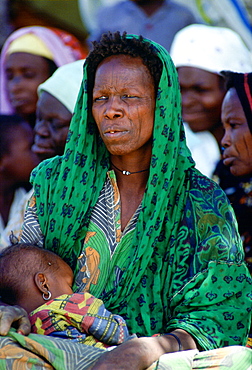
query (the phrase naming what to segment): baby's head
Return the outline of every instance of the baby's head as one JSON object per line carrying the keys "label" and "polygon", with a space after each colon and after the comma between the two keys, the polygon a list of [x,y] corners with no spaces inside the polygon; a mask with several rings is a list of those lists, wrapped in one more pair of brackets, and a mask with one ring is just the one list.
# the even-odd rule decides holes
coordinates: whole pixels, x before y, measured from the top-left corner
{"label": "baby's head", "polygon": [[0,292],[1,300],[6,303],[11,305],[16,304],[21,306],[28,312],[30,312],[50,299],[53,299],[63,294],[72,294],[73,273],[70,267],[57,255],[47,250],[25,243],[19,243],[5,248],[0,254]]}

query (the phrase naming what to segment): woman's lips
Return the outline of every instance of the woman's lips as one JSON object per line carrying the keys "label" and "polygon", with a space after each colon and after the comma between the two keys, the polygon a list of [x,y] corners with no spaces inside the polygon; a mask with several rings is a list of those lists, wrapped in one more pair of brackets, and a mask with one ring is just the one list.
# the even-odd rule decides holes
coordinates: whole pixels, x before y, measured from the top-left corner
{"label": "woman's lips", "polygon": [[104,132],[104,136],[107,138],[119,138],[123,136],[129,132],[125,130],[126,131],[122,130],[124,131],[113,130],[109,130],[109,131]]}
{"label": "woman's lips", "polygon": [[25,98],[12,98],[11,101],[12,106],[15,108],[21,107],[28,104],[28,100]]}
{"label": "woman's lips", "polygon": [[54,156],[55,154],[55,152],[53,148],[44,146],[41,146],[35,143],[34,145],[33,143],[32,150],[33,152],[39,155],[42,154],[47,154],[51,156]]}
{"label": "woman's lips", "polygon": [[227,158],[223,158],[223,162],[225,166],[231,166],[234,160],[234,158],[232,157],[225,157]]}

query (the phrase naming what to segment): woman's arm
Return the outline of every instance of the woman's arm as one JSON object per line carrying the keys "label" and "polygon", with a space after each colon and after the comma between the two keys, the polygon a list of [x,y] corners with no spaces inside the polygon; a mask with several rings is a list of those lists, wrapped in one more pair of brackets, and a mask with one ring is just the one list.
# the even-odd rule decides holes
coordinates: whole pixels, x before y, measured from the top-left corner
{"label": "woman's arm", "polygon": [[[161,355],[172,352],[177,352],[179,348],[177,340],[173,337],[169,335],[164,335],[157,337],[145,337],[132,339],[123,343],[114,349],[103,354],[91,369],[94,370],[108,370],[112,369],[129,370],[142,370],[147,368],[154,362],[158,360]],[[172,333],[179,337],[182,346],[182,350],[197,349],[196,344],[193,338],[188,333],[180,329],[176,329]]]}
{"label": "woman's arm", "polygon": [[17,328],[17,332],[24,335],[28,335],[31,331],[31,327],[27,312],[22,308],[18,306],[13,306],[5,305],[4,303],[0,302],[1,303],[0,310],[0,335],[5,336],[7,335],[13,323]]}

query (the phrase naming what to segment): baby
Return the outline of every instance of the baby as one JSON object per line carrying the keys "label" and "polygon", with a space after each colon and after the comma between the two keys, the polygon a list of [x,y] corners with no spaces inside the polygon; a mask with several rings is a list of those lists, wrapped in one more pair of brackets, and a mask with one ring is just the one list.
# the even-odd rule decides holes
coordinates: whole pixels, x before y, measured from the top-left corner
{"label": "baby", "polygon": [[0,255],[0,295],[3,302],[13,305],[18,305],[24,308],[29,315],[33,333],[48,335],[71,339],[86,344],[102,348],[106,348],[112,345],[118,345],[130,337],[124,319],[118,315],[114,315],[106,309],[102,301],[87,293],[73,293],[72,286],[74,277],[73,272],[67,263],[66,263],[57,255],[47,250],[25,243],[20,243],[3,249]]}

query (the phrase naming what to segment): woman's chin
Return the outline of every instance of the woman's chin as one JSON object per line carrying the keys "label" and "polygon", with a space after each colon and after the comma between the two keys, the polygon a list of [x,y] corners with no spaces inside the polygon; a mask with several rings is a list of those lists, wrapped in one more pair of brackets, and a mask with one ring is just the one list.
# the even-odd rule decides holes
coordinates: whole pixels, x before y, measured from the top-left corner
{"label": "woman's chin", "polygon": [[246,176],[251,174],[252,176],[252,167],[251,169],[241,166],[236,165],[232,165],[231,167],[230,165],[230,170],[231,174],[237,177]]}

